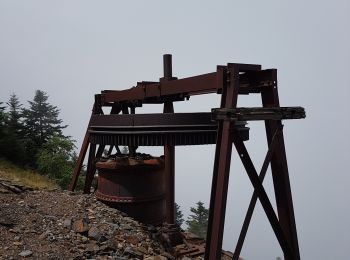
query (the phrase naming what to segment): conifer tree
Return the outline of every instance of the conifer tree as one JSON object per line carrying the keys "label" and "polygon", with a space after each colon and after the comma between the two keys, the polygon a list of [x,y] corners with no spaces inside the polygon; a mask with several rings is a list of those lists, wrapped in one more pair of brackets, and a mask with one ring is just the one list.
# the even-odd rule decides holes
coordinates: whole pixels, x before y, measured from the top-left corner
{"label": "conifer tree", "polygon": [[62,131],[66,126],[62,126],[62,120],[58,118],[59,114],[59,109],[55,106],[52,105],[47,102],[48,96],[45,92],[40,90],[36,90],[35,95],[33,101],[29,101],[29,109],[23,109],[23,114],[27,137],[31,138],[34,142],[34,143],[40,147],[51,137],[55,135],[63,136]]}
{"label": "conifer tree", "polygon": [[191,207],[190,211],[193,213],[189,216],[189,217],[186,223],[188,226],[187,230],[201,238],[205,239],[206,237],[207,228],[208,222],[209,210],[203,206],[205,205],[200,201],[196,203],[197,207],[195,208]]}
{"label": "conifer tree", "polygon": [[6,118],[7,118],[5,110],[5,106],[3,106],[3,102],[0,102],[0,157],[5,157],[5,151],[7,135],[7,122]]}
{"label": "conifer tree", "polygon": [[3,152],[3,156],[9,160],[18,164],[24,164],[26,155],[25,154],[25,139],[23,135],[23,126],[21,122],[21,105],[17,96],[13,93],[10,97],[9,101],[7,102],[8,110],[6,117],[6,132],[5,137],[6,137],[3,141],[3,146],[2,150]]}
{"label": "conifer tree", "polygon": [[4,127],[6,123],[6,119],[5,106],[3,106],[3,102],[0,102],[0,131],[3,130],[3,126]]}
{"label": "conifer tree", "polygon": [[179,226],[181,227],[184,221],[183,216],[183,214],[181,210],[180,211],[180,207],[175,201],[175,208],[174,212],[175,216],[175,223]]}
{"label": "conifer tree", "polygon": [[18,134],[19,133],[23,130],[23,129],[20,119],[21,121],[22,104],[20,104],[20,102],[16,94],[12,93],[9,100],[7,103],[8,107],[8,125],[11,131],[12,131]]}
{"label": "conifer tree", "polygon": [[38,153],[42,147],[51,137],[55,136],[59,136],[63,137],[62,130],[65,126],[61,126],[62,120],[58,118],[59,114],[59,109],[55,106],[48,103],[48,96],[45,92],[40,90],[36,90],[33,101],[28,101],[30,107],[22,109],[23,124],[24,130],[25,144],[24,142],[25,150],[25,156],[26,154],[25,163],[27,166],[37,168],[37,159]]}

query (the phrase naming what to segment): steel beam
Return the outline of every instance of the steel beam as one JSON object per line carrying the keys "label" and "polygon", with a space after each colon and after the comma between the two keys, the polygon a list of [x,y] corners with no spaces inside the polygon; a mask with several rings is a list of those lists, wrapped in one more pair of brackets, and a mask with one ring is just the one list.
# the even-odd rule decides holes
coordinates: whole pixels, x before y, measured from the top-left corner
{"label": "steel beam", "polygon": [[266,120],[270,120],[301,119],[305,118],[305,109],[301,107],[275,107],[271,108],[267,107],[239,107],[241,108],[229,109],[224,109],[216,108],[212,109],[213,120],[224,120],[222,119],[233,121],[249,121]]}
{"label": "steel beam", "polygon": [[[217,142],[216,147],[214,166],[209,213],[208,227],[205,257],[206,260],[217,259],[221,259],[221,251],[224,227],[229,176],[231,157],[232,145],[231,122],[226,120],[224,121],[219,121]],[[239,81],[239,67],[230,65],[227,69],[218,68],[222,74],[223,90],[221,102],[221,108],[234,108],[237,104]]]}
{"label": "steel beam", "polygon": [[[166,202],[166,222],[170,224],[174,224],[174,219],[175,215],[174,211],[175,207],[175,146],[171,145],[165,145],[164,148],[165,180]],[[171,81],[173,79],[172,74],[172,57],[170,54],[166,54],[163,56],[164,76],[160,81],[164,84]],[[173,101],[169,100],[164,103],[163,113],[174,113]]]}
{"label": "steel beam", "polygon": [[90,150],[89,154],[87,171],[86,176],[84,188],[84,193],[88,194],[89,193],[90,193],[91,186],[95,175],[96,169],[95,163],[102,155],[104,151],[105,145],[99,145],[97,151],[95,155],[91,153],[94,153],[96,149],[96,144],[91,144],[90,146]]}
{"label": "steel beam", "polygon": [[90,191],[91,183],[92,183],[95,171],[95,162],[96,154],[95,156],[96,148],[96,144],[90,144],[89,154],[88,158],[88,162],[86,175],[84,187],[84,193],[86,194],[90,193]]}
{"label": "steel beam", "polygon": [[[134,87],[124,90],[105,90],[101,92],[101,98],[106,105],[112,102],[134,102],[139,101],[143,103],[163,103],[167,100],[184,100],[180,98],[189,97],[195,95],[214,93],[222,93],[222,87],[220,83],[220,75],[214,72],[204,74],[186,78],[178,79],[174,77],[165,77],[161,79],[167,78],[167,80],[162,80],[159,82],[140,82]],[[261,70],[261,65],[241,64],[234,64],[238,67],[245,67],[242,74],[239,75],[240,84],[238,88],[238,94],[260,93],[262,89],[274,83],[268,80],[272,70]]]}
{"label": "steel beam", "polygon": [[[295,220],[292,197],[289,177],[285,147],[283,133],[281,133],[278,137],[276,149],[271,161],[271,168],[274,186],[278,215],[280,224],[294,253],[294,258],[291,258],[285,254],[285,260],[300,260],[300,255]],[[277,86],[277,70],[273,70],[273,77],[274,85],[268,88],[266,88],[261,92],[263,106],[268,108],[273,107],[280,107]],[[279,120],[276,121],[272,120],[265,120],[265,125],[267,138],[267,142],[270,143],[274,133],[283,123]]]}

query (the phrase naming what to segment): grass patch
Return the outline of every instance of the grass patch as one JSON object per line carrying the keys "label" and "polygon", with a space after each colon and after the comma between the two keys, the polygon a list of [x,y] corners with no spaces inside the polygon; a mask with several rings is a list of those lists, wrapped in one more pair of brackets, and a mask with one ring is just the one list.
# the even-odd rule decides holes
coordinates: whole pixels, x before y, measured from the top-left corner
{"label": "grass patch", "polygon": [[0,178],[10,181],[14,183],[21,184],[29,187],[41,189],[59,189],[59,187],[56,183],[45,176],[41,175],[36,172],[31,170],[27,170],[20,168],[9,162],[3,159],[0,159]]}

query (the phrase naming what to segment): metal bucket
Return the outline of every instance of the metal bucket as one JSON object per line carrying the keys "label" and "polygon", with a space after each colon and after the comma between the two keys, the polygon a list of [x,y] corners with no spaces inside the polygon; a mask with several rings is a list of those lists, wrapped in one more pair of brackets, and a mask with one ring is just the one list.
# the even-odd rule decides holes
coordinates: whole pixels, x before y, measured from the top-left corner
{"label": "metal bucket", "polygon": [[97,162],[96,167],[98,170],[98,184],[96,194],[97,198],[110,206],[126,213],[131,217],[143,223],[155,225],[159,225],[165,220],[165,201],[164,178],[164,162],[161,158],[156,158],[148,160],[137,161],[129,158],[125,158],[122,160],[118,160],[110,162]]}

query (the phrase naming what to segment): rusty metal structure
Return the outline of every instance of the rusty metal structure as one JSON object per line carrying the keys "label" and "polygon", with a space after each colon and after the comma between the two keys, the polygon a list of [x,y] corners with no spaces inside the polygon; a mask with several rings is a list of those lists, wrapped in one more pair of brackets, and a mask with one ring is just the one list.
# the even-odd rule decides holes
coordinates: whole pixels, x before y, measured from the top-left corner
{"label": "rusty metal structure", "polygon": [[[68,190],[74,190],[86,153],[89,147],[87,171],[84,192],[89,193],[96,168],[95,163],[107,146],[111,150],[119,145],[127,145],[132,152],[139,146],[164,146],[164,177],[166,209],[166,223],[174,223],[175,165],[175,145],[186,145],[216,144],[215,158],[213,170],[207,235],[205,251],[205,259],[220,259],[223,236],[227,195],[230,171],[232,145],[237,150],[254,190],[232,259],[238,259],[257,200],[259,199],[284,254],[286,260],[296,260],[300,258],[290,183],[284,141],[282,120],[305,118],[305,110],[301,107],[280,107],[277,86],[277,69],[262,69],[260,65],[229,63],[224,66],[217,66],[216,71],[188,78],[178,79],[172,75],[172,58],[169,53],[163,56],[164,66],[164,76],[158,82],[138,82],[136,86],[122,91],[106,90],[96,95],[91,117]],[[253,120],[264,120],[268,147],[264,162],[259,175],[243,142],[249,140],[249,129],[246,123]],[[186,100],[195,95],[207,94],[216,93],[221,95],[221,103],[219,108],[213,108],[210,112],[198,113],[174,113],[173,103]],[[270,163],[277,207],[277,215],[274,210],[262,183]],[[247,108],[236,107],[239,95],[260,94],[262,101],[262,106]],[[135,114],[135,109],[146,104],[164,104],[163,113],[155,114]],[[110,107],[110,114],[105,115],[101,107]]]}

